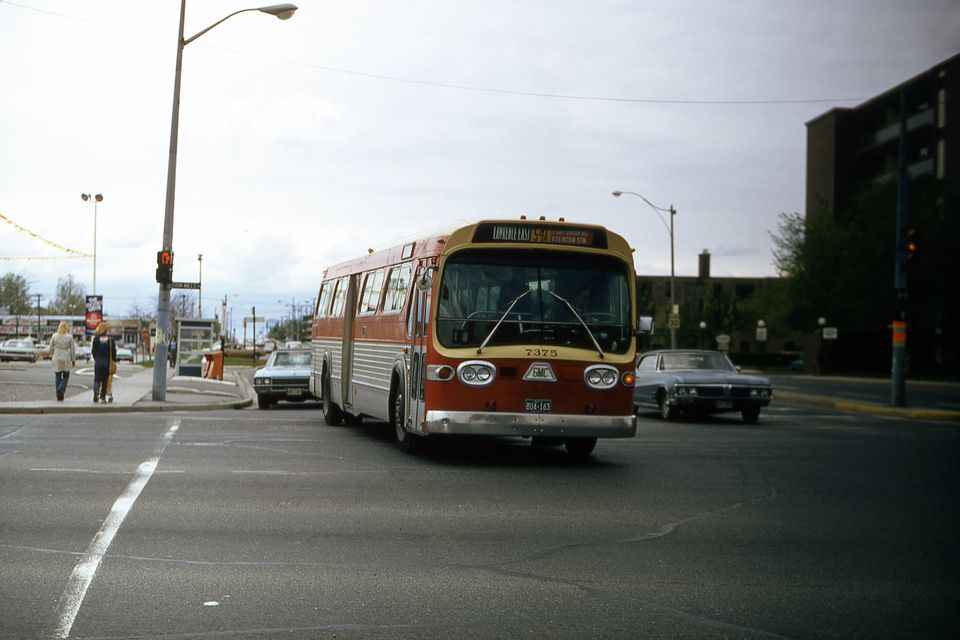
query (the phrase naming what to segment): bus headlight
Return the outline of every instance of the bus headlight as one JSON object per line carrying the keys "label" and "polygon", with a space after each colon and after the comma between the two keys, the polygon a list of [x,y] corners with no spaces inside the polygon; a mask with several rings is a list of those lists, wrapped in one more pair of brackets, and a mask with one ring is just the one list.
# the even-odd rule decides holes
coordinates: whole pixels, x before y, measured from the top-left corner
{"label": "bus headlight", "polygon": [[487,386],[495,380],[495,368],[493,364],[485,361],[474,360],[462,362],[457,368],[457,378],[465,385],[473,387],[482,387]]}
{"label": "bus headlight", "polygon": [[620,378],[618,369],[608,365],[593,365],[584,370],[584,380],[588,387],[593,389],[604,390],[614,387]]}

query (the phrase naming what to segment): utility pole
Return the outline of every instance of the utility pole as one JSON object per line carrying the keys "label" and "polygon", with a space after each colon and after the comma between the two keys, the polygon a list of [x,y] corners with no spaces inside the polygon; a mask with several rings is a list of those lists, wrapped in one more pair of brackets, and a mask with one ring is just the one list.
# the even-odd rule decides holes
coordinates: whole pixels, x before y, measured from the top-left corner
{"label": "utility pole", "polygon": [[41,294],[34,294],[37,299],[37,336],[38,343],[41,339],[41,308],[40,306]]}
{"label": "utility pole", "polygon": [[198,318],[203,318],[202,311],[202,254],[198,254],[199,275],[198,280]]}
{"label": "utility pole", "polygon": [[907,143],[907,116],[906,112],[907,102],[906,90],[901,88],[900,99],[897,184],[896,240],[894,284],[895,302],[895,317],[892,323],[892,344],[891,405],[897,407],[906,406],[905,373],[907,326],[908,310],[908,288],[906,230],[908,226]]}

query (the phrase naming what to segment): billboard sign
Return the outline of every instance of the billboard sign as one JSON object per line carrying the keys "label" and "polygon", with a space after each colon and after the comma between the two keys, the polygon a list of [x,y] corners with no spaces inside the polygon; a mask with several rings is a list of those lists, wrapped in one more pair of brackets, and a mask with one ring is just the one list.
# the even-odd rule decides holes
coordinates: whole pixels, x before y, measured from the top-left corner
{"label": "billboard sign", "polygon": [[85,320],[85,335],[92,335],[103,320],[103,296],[99,295],[86,295]]}

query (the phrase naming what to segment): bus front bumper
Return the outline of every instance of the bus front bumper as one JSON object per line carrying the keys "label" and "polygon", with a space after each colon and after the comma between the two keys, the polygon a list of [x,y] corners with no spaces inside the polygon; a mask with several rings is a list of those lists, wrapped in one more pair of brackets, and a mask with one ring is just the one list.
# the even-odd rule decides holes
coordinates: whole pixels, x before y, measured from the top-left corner
{"label": "bus front bumper", "polygon": [[442,434],[508,436],[594,437],[610,438],[633,437],[636,433],[636,416],[557,415],[551,414],[482,412],[428,411],[426,417],[427,434]]}

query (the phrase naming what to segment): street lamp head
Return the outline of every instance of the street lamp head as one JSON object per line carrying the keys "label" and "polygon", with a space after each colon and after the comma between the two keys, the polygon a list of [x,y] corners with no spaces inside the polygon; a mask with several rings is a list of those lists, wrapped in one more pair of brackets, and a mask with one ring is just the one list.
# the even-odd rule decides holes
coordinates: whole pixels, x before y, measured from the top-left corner
{"label": "street lamp head", "polygon": [[286,20],[293,16],[293,15],[298,8],[295,4],[285,3],[283,4],[272,5],[259,8],[259,11],[273,15],[282,20]]}
{"label": "street lamp head", "polygon": [[612,194],[615,197],[619,197],[621,196],[623,192],[621,191],[613,191]]}
{"label": "street lamp head", "polygon": [[103,198],[102,194],[96,194],[94,197],[94,198],[96,202],[100,202],[104,199]]}
{"label": "street lamp head", "polygon": [[90,194],[83,193],[82,195],[81,193],[81,197],[83,201],[86,201],[91,197]]}

